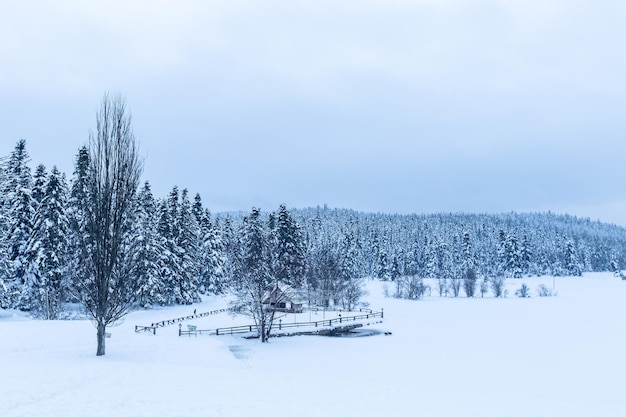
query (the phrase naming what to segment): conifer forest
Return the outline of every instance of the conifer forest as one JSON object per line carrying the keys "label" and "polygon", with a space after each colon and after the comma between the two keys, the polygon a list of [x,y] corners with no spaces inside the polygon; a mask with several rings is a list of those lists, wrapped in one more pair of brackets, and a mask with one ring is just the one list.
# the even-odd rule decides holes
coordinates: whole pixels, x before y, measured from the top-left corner
{"label": "conifer forest", "polygon": [[[415,298],[425,297],[423,279],[431,279],[438,283],[431,291],[442,296],[477,296],[497,289],[492,283],[499,277],[514,278],[543,275],[576,276],[588,271],[619,271],[626,263],[626,228],[587,219],[549,213],[462,214],[450,213],[399,215],[361,212],[324,206],[299,209],[282,206],[265,211],[255,208],[248,212],[212,213],[205,207],[199,194],[192,195],[187,188],[174,186],[166,196],[153,196],[150,183],[146,180],[129,199],[130,208],[120,231],[121,244],[116,255],[121,266],[111,274],[124,287],[132,308],[196,303],[203,294],[222,294],[242,287],[241,277],[252,275],[283,283],[298,291],[311,305],[353,307],[362,295],[363,279],[387,280],[396,297]],[[92,154],[86,145],[76,152],[74,172],[69,176],[53,167],[38,165],[31,169],[26,140],[19,140],[11,153],[1,158],[0,173],[0,300],[2,308],[20,309],[45,320],[65,317],[67,304],[80,303],[92,274],[82,261],[97,247],[85,243],[86,227],[84,201],[89,199],[88,187]]]}

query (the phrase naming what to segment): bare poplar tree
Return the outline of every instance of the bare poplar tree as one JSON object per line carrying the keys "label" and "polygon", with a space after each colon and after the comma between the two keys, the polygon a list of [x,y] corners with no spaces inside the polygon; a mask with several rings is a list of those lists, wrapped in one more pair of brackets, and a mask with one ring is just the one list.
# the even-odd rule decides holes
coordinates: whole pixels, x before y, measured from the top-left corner
{"label": "bare poplar tree", "polygon": [[105,93],[100,109],[97,114],[97,133],[90,133],[88,149],[90,156],[85,198],[80,204],[81,217],[80,222],[84,225],[81,240],[84,256],[80,270],[85,276],[79,280],[78,297],[97,329],[97,356],[105,355],[105,344],[106,328],[127,314],[135,299],[137,286],[129,272],[132,267],[128,261],[131,243],[129,234],[131,223],[133,201],[137,191],[143,166],[138,154],[138,150],[131,124],[131,117],[126,107],[125,101],[119,94],[112,97]]}

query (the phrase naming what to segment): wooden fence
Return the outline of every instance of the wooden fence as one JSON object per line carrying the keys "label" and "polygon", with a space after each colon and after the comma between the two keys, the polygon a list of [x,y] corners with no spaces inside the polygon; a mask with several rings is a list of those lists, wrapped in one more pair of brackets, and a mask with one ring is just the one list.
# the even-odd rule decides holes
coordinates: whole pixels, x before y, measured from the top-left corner
{"label": "wooden fence", "polygon": [[[358,315],[342,317],[341,315],[337,318],[318,321],[289,323],[283,323],[280,319],[278,324],[274,322],[272,327],[277,328],[280,332],[284,329],[306,327],[316,328],[320,327],[338,325],[346,323],[354,322],[358,320],[366,320],[379,317],[384,319],[384,312],[382,308],[380,312],[375,312],[369,309],[360,309],[360,313],[364,311],[367,313]],[[199,330],[194,326],[188,326],[188,330],[182,330],[182,324],[179,328],[179,336],[188,336],[201,334],[212,335],[228,335],[250,333],[256,330],[256,325],[252,325],[238,326],[205,330]]]}
{"label": "wooden fence", "polygon": [[194,314],[187,316],[171,319],[153,323],[149,326],[135,326],[135,333],[150,332],[156,335],[156,329],[160,327],[166,327],[164,326],[180,323],[187,320],[192,320],[197,318],[204,317],[226,312],[231,311],[231,308],[224,308],[207,312]]}

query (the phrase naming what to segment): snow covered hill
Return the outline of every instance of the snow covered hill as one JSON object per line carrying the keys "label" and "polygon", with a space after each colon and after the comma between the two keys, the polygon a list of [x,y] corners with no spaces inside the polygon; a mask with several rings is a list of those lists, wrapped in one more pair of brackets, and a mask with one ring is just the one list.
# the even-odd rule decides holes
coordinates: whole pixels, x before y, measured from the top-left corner
{"label": "snow covered hill", "polygon": [[[234,336],[177,337],[177,325],[160,329],[156,335],[134,333],[134,326],[190,314],[189,306],[134,312],[120,326],[110,329],[112,336],[107,342],[107,356],[96,357],[95,328],[87,321],[34,321],[12,311],[0,311],[0,417],[159,416],[249,416],[268,413],[304,416],[586,416],[625,416],[626,410],[624,387],[626,340],[626,282],[607,274],[587,274],[582,278],[557,278],[557,297],[536,297],[535,290],[541,282],[552,287],[552,278],[530,278],[508,281],[509,298],[450,298],[428,297],[418,302],[383,297],[383,283],[369,282],[367,300],[373,309],[384,308],[385,320],[375,328],[393,333],[389,336],[338,338],[311,336],[272,339],[268,345]],[[215,297],[192,307],[201,312],[218,308],[225,300]],[[531,288],[533,298],[522,299],[512,295],[524,282]],[[219,326],[238,321],[227,315],[219,315]]]}

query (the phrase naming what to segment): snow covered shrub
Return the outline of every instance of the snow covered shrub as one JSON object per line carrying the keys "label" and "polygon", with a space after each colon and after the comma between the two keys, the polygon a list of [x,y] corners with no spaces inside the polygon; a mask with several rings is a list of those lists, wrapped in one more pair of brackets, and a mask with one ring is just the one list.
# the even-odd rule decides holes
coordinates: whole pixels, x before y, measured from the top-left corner
{"label": "snow covered shrub", "polygon": [[626,280],[626,274],[624,272],[620,272],[619,275],[620,276],[622,280]]}
{"label": "snow covered shrub", "polygon": [[495,297],[503,297],[506,295],[505,290],[505,279],[504,275],[498,275],[491,278],[490,282],[493,293]]}
{"label": "snow covered shrub", "polygon": [[438,293],[440,297],[449,295],[448,294],[448,281],[445,277],[439,276],[437,279],[437,283]]}
{"label": "snow covered shrub", "polygon": [[467,297],[474,297],[476,290],[477,277],[475,272],[472,268],[468,268],[464,275],[463,282],[463,286],[465,293]]}
{"label": "snow covered shrub", "polygon": [[450,280],[450,288],[452,291],[453,295],[455,298],[459,296],[462,280],[458,278],[454,278]]}
{"label": "snow covered shrub", "polygon": [[348,280],[344,280],[340,293],[341,300],[341,304],[344,309],[350,311],[357,306],[359,299],[364,296],[368,294],[367,293],[364,288],[364,284],[363,279],[354,277]]}
{"label": "snow covered shrub", "polygon": [[480,284],[480,289],[481,297],[485,297],[484,296],[488,291],[489,285],[489,281],[487,277],[485,276],[482,280]]}
{"label": "snow covered shrub", "polygon": [[426,295],[430,295],[431,287],[424,283],[423,278],[416,275],[411,276],[403,277],[403,293],[406,299],[420,299]]}
{"label": "snow covered shrub", "polygon": [[[396,288],[393,297],[407,299],[421,299],[422,297],[431,295],[431,289],[429,285],[425,284],[422,277],[415,275],[408,276],[401,276],[396,279]],[[383,287],[384,296],[388,297],[392,296],[388,286],[385,284]]]}
{"label": "snow covered shrub", "polygon": [[521,287],[517,290],[516,290],[515,294],[517,297],[524,298],[529,298],[530,296],[530,289],[524,282]]}
{"label": "snow covered shrub", "polygon": [[556,295],[556,294],[553,290],[549,288],[545,285],[544,284],[540,284],[537,289],[537,292],[540,297],[547,297]]}
{"label": "snow covered shrub", "polygon": [[389,288],[388,288],[387,284],[384,284],[383,287],[383,294],[385,298],[389,298],[390,296]]}

